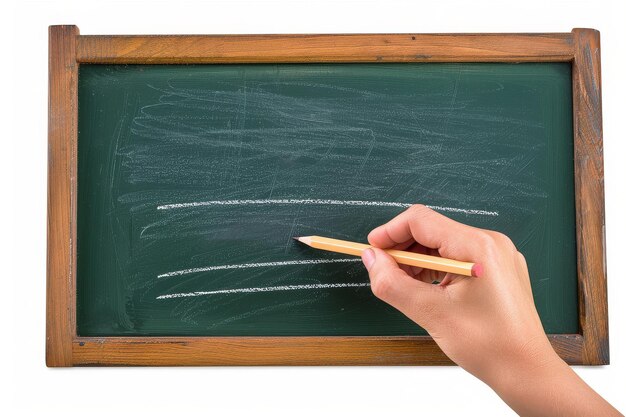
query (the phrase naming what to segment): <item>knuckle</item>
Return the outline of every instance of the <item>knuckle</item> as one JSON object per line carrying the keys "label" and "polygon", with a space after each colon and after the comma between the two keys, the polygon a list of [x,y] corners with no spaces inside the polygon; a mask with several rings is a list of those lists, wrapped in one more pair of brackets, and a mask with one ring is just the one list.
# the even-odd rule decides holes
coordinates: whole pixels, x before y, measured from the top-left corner
{"label": "knuckle", "polygon": [[413,204],[407,209],[411,214],[416,215],[420,215],[420,216],[424,215],[428,213],[432,210],[422,204]]}
{"label": "knuckle", "polygon": [[506,235],[502,233],[495,231],[487,231],[483,232],[480,240],[480,244],[485,247],[485,249],[494,251],[498,249],[502,250],[502,249],[510,251],[517,251],[514,244],[510,238]]}
{"label": "knuckle", "polygon": [[491,233],[487,231],[483,231],[478,234],[475,238],[477,243],[481,249],[487,259],[493,259],[498,249],[498,245],[494,237]]}
{"label": "knuckle", "polygon": [[498,244],[508,249],[515,249],[515,246],[512,241],[508,236],[504,234],[499,232],[495,232],[495,239]]}
{"label": "knuckle", "polygon": [[433,219],[433,216],[437,216],[437,212],[426,206],[421,204],[414,204],[407,209],[408,217],[408,223],[413,234],[416,230],[420,230],[423,234],[423,226]]}
{"label": "knuckle", "polygon": [[521,265],[525,267],[527,266],[527,262],[525,257],[521,252],[517,252],[517,257],[518,261]]}
{"label": "knuckle", "polygon": [[486,249],[488,249],[492,248],[496,246],[496,242],[491,232],[487,231],[481,231],[475,236],[475,240],[477,244]]}

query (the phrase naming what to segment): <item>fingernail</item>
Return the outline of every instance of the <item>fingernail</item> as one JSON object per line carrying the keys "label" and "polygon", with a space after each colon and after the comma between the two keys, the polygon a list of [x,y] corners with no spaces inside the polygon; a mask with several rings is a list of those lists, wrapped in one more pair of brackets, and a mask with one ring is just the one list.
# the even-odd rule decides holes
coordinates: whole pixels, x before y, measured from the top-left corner
{"label": "fingernail", "polygon": [[375,252],[371,249],[366,249],[362,254],[362,260],[365,266],[368,270],[372,267],[375,261],[376,257]]}

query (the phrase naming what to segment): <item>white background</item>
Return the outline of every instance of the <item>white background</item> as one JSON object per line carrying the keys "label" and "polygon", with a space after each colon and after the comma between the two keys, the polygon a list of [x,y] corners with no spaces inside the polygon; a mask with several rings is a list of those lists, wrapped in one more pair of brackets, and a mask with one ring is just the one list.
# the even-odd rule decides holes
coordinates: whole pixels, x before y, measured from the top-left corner
{"label": "white background", "polygon": [[606,193],[606,226],[609,292],[611,366],[575,369],[588,383],[622,411],[626,411],[626,317],[624,257],[626,159],[625,130],[626,13],[621,1],[436,1],[367,1],[257,1],[199,2],[180,0],[176,1],[22,1],[0,5],[1,42],[0,114],[3,122],[0,137],[0,250],[1,366],[0,415],[99,415],[140,413],[156,416],[190,412],[197,414],[226,416],[252,413],[280,415],[434,415],[508,415],[512,413],[489,388],[457,367],[177,368],[99,368],[47,369],[44,362],[45,298],[47,128],[47,26],[53,24],[77,24],[82,34],[173,34],[393,32],[567,32],[576,27],[592,27],[601,31]]}

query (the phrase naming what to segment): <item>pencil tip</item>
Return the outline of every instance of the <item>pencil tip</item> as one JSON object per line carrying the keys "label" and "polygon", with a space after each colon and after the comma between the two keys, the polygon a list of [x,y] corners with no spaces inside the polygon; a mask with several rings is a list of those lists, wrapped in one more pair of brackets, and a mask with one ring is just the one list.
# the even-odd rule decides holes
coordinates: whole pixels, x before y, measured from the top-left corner
{"label": "pencil tip", "polygon": [[295,241],[300,241],[300,237],[292,237],[292,239],[297,240]]}
{"label": "pencil tip", "polygon": [[311,246],[311,236],[301,236],[299,237],[294,237],[294,239],[300,242],[309,246]]}

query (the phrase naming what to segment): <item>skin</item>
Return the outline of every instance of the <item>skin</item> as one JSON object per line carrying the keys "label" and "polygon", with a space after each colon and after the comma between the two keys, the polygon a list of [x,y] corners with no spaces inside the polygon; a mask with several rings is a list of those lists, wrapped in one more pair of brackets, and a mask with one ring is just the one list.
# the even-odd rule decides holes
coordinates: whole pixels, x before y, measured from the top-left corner
{"label": "skin", "polygon": [[[374,248],[364,251],[362,258],[369,273],[373,293],[379,298],[396,308],[425,329],[450,359],[489,385],[517,413],[524,416],[621,416],[619,412],[588,386],[554,351],[544,331],[534,304],[526,261],[508,237],[500,233],[476,228],[454,221],[422,205],[416,205],[369,233],[368,240]],[[383,249],[401,249],[475,263],[482,267],[481,277],[466,277],[397,264]],[[440,285],[431,284],[436,280]]]}

